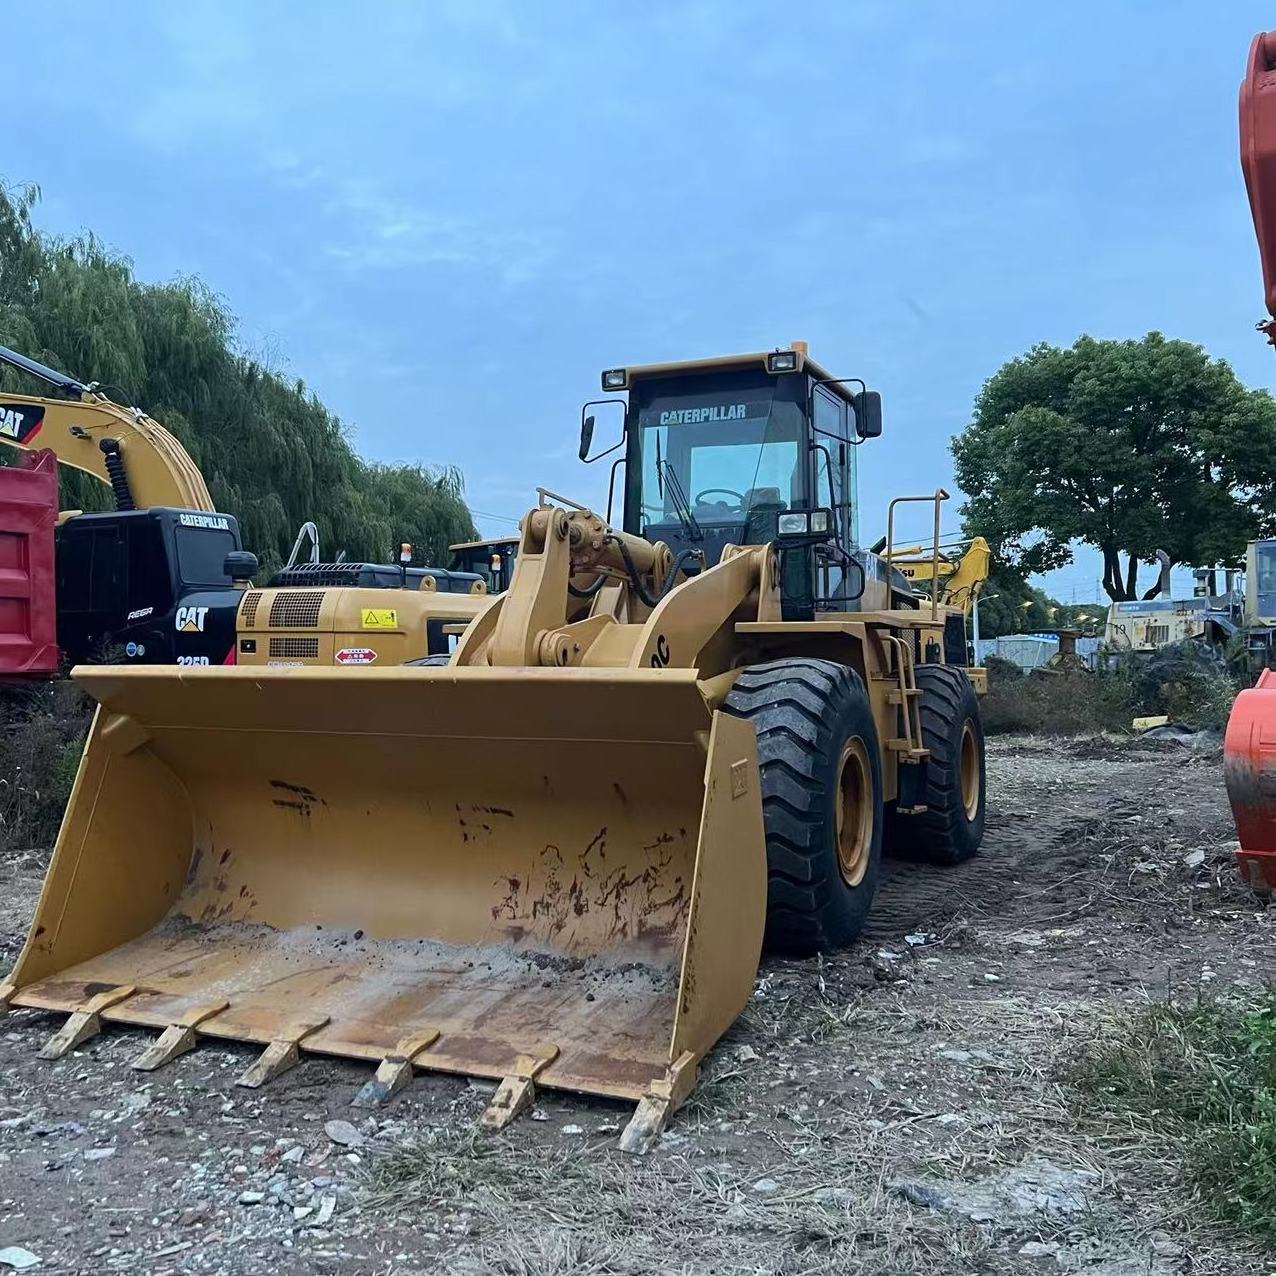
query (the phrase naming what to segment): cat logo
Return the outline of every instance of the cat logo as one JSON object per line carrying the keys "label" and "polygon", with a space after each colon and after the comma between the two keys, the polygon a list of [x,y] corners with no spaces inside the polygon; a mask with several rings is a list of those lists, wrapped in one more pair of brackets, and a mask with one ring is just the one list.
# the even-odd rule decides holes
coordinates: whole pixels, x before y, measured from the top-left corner
{"label": "cat logo", "polygon": [[44,408],[26,408],[18,406],[8,406],[0,404],[0,436],[25,442],[37,434],[43,422]]}
{"label": "cat logo", "polygon": [[230,525],[228,517],[214,514],[194,513],[181,513],[179,517],[180,526],[203,528],[215,530],[229,530]]}
{"label": "cat logo", "polygon": [[206,618],[209,608],[205,606],[181,606],[176,609],[175,618],[175,627],[178,632],[191,633],[204,633]]}

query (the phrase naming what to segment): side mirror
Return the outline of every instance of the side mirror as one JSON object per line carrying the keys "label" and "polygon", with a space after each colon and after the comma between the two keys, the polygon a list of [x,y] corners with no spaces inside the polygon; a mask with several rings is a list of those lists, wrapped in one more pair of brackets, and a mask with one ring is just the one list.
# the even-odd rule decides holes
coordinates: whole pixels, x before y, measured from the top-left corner
{"label": "side mirror", "polygon": [[[628,414],[626,405],[621,401],[613,399],[588,401],[582,406],[579,457],[582,462],[591,463],[608,455],[623,446],[626,438],[628,425]],[[589,451],[593,441],[596,419],[595,414],[589,412],[590,407],[600,407],[604,409],[604,423],[608,431],[613,427],[606,425],[619,415],[620,437],[618,442],[591,457]]]}
{"label": "side mirror", "polygon": [[880,392],[865,390],[855,394],[854,399],[855,425],[856,432],[860,440],[879,437],[882,433],[882,409]]}
{"label": "side mirror", "polygon": [[223,570],[233,583],[250,582],[259,570],[259,562],[256,555],[248,551],[238,550],[227,553],[224,560]]}

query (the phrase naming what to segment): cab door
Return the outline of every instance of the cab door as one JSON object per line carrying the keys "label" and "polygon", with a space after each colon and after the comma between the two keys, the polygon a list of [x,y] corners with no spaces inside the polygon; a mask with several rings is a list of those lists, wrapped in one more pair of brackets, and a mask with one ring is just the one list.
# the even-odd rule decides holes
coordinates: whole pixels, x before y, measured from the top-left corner
{"label": "cab door", "polygon": [[[815,478],[814,507],[829,506],[832,510],[839,544],[845,551],[857,543],[850,479],[851,449],[847,441],[848,408],[845,402],[821,386],[814,387],[812,420],[814,428],[813,451]],[[847,573],[835,552],[819,566],[818,593],[833,610],[844,610],[846,601]],[[857,584],[858,576],[852,571],[852,588]]]}

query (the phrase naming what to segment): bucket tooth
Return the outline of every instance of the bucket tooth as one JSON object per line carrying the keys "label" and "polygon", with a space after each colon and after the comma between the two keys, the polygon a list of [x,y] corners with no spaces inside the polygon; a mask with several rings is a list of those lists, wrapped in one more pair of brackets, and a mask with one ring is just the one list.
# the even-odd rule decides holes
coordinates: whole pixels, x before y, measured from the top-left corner
{"label": "bucket tooth", "polygon": [[517,1059],[514,1073],[504,1078],[479,1121],[486,1130],[502,1130],[531,1105],[534,1098],[536,1076],[559,1056],[559,1047],[553,1044],[537,1046],[531,1054],[520,1054]]}
{"label": "bucket tooth", "polygon": [[374,1078],[363,1085],[352,1100],[352,1105],[359,1107],[377,1107],[385,1104],[406,1085],[411,1078],[415,1056],[425,1050],[440,1037],[439,1030],[426,1029],[402,1038],[391,1052],[380,1063]]}
{"label": "bucket tooth", "polygon": [[300,1055],[299,1046],[302,1040],[326,1025],[330,1019],[326,1016],[303,1021],[293,1025],[287,1033],[271,1041],[259,1057],[236,1081],[237,1085],[249,1088],[258,1088],[294,1067],[299,1061]]}
{"label": "bucket tooth", "polygon": [[0,984],[0,1018],[2,1018],[9,1012],[11,999],[16,992],[16,985],[5,983],[7,984]]}
{"label": "bucket tooth", "polygon": [[39,1058],[46,1060],[57,1060],[101,1032],[101,1012],[133,995],[135,988],[131,985],[122,985],[96,994],[69,1015],[68,1019],[47,1041],[39,1052]]}
{"label": "bucket tooth", "polygon": [[686,1099],[695,1083],[697,1069],[693,1054],[685,1052],[668,1069],[664,1077],[654,1080],[638,1104],[633,1116],[622,1133],[619,1146],[623,1152],[635,1155],[644,1155],[655,1145],[664,1129],[671,1114]]}
{"label": "bucket tooth", "polygon": [[131,1066],[134,1070],[153,1071],[194,1048],[197,1038],[196,1027],[201,1023],[226,1009],[229,1003],[223,1001],[199,1006],[188,1011],[164,1030],[160,1037],[145,1049],[133,1062]]}

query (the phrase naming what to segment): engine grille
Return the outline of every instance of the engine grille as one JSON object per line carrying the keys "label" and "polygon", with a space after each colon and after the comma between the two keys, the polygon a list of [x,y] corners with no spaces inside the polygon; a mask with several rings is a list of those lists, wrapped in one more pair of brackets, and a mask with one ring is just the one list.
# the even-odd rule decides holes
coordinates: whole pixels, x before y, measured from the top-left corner
{"label": "engine grille", "polygon": [[315,637],[271,637],[269,647],[269,656],[273,659],[317,659],[319,654],[319,639]]}
{"label": "engine grille", "polygon": [[251,591],[246,594],[241,606],[241,622],[245,627],[250,628],[255,627],[257,610],[262,596],[259,591]]}
{"label": "engine grille", "polygon": [[276,594],[271,604],[269,623],[272,628],[318,628],[321,608],[326,593],[322,590],[293,590],[289,589]]}

